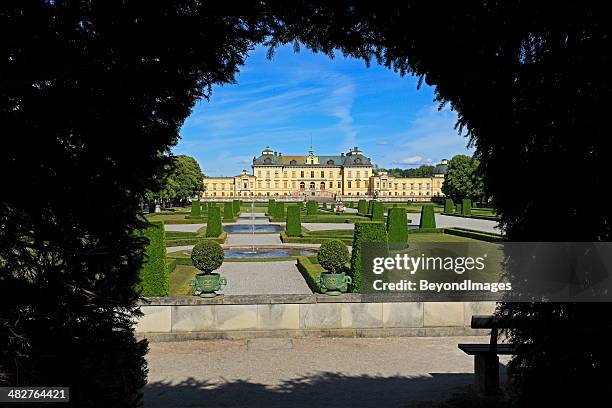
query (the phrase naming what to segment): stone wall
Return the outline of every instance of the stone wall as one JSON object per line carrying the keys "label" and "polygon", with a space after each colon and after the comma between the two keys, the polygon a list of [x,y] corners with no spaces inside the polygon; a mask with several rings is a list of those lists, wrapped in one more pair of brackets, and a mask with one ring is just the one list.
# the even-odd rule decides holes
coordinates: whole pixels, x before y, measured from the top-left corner
{"label": "stone wall", "polygon": [[309,295],[251,296],[220,296],[212,300],[206,300],[195,297],[148,298],[141,301],[141,310],[144,315],[136,324],[137,335],[155,341],[187,340],[192,339],[240,339],[260,337],[370,337],[487,335],[487,331],[470,329],[470,319],[473,314],[491,314],[495,307],[495,302],[472,302],[364,301],[360,295],[343,295],[336,298],[314,294]]}

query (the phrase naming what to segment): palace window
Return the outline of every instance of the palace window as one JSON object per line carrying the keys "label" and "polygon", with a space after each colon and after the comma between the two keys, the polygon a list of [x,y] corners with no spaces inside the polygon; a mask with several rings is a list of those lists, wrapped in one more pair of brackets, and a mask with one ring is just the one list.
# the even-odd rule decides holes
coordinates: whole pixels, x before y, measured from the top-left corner
{"label": "palace window", "polygon": [[261,170],[258,170],[257,174],[260,179],[262,177],[262,173]]}
{"label": "palace window", "polygon": [[334,161],[332,160],[328,160],[327,163],[327,165],[334,165]]}
{"label": "palace window", "polygon": [[297,164],[296,160],[291,160],[290,163],[290,165],[296,165]]}
{"label": "palace window", "polygon": [[324,171],[322,171],[320,172],[321,178],[322,178],[326,177],[324,175]]}
{"label": "palace window", "polygon": [[313,178],[315,177],[314,172],[315,171],[311,171],[310,177]]}
{"label": "palace window", "polygon": [[275,189],[278,189],[279,187],[279,183],[277,182],[275,182]]}
{"label": "palace window", "polygon": [[286,178],[288,177],[288,172],[286,171],[283,172],[283,177]]}
{"label": "palace window", "polygon": [[368,188],[369,184],[369,182],[367,179],[364,184],[365,184],[365,188]]}
{"label": "palace window", "polygon": [[270,178],[270,171],[266,171],[266,178]]}
{"label": "palace window", "polygon": [[292,171],[292,178],[296,178],[296,171]]}
{"label": "palace window", "polygon": [[341,183],[339,180],[337,183],[337,188],[341,189],[339,188],[341,188]]}
{"label": "palace window", "polygon": [[348,188],[351,188],[351,181],[348,181]]}
{"label": "palace window", "polygon": [[356,158],[354,161],[355,164],[361,164],[362,160],[361,162],[361,158]]}
{"label": "palace window", "polygon": [[356,183],[356,188],[360,188],[360,180],[357,180]]}
{"label": "palace window", "polygon": [[301,178],[304,178],[304,171],[301,171]]}
{"label": "palace window", "polygon": [[288,185],[287,181],[284,181],[283,184],[284,188],[286,189]]}
{"label": "palace window", "polygon": [[351,178],[352,178],[352,172],[350,169],[348,172],[348,177]]}
{"label": "palace window", "polygon": [[305,184],[304,182],[300,182],[300,190],[304,190],[305,188]]}
{"label": "palace window", "polygon": [[367,169],[364,173],[364,177],[367,178],[368,178],[368,173]]}
{"label": "palace window", "polygon": [[356,171],[356,178],[360,178],[360,171]]}
{"label": "palace window", "polygon": [[264,161],[265,164],[271,164],[271,160],[270,158],[266,158]]}
{"label": "palace window", "polygon": [[310,182],[310,190],[315,190],[315,184],[314,182]]}
{"label": "palace window", "polygon": [[266,188],[269,189],[270,187],[270,182],[266,182]]}

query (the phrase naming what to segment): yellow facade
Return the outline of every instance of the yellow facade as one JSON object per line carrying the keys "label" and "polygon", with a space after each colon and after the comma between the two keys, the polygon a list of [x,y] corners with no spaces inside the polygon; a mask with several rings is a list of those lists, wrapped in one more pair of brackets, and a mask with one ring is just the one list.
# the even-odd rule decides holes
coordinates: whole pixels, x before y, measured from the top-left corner
{"label": "yellow facade", "polygon": [[444,177],[444,173],[436,174],[429,178],[396,178],[388,176],[383,172],[375,176],[371,160],[356,147],[338,156],[316,156],[312,150],[306,156],[285,156],[266,147],[259,157],[253,157],[252,175],[245,170],[239,175],[232,177],[205,178],[203,182],[203,196],[220,198],[235,197],[258,197],[262,196],[285,197],[325,197],[323,198],[372,196],[389,197],[404,197],[408,199],[427,199],[442,195],[441,188]]}

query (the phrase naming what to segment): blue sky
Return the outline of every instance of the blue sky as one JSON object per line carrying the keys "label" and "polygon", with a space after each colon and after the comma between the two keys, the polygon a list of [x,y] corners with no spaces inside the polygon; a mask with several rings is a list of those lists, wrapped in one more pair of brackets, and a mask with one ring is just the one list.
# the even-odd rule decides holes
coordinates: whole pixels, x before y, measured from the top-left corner
{"label": "blue sky", "polygon": [[378,166],[410,168],[423,164],[436,163],[457,154],[472,154],[472,149],[466,148],[467,140],[454,129],[457,114],[449,109],[438,111],[433,99],[433,88],[424,85],[417,91],[417,80],[410,76],[402,78],[397,73],[376,65],[367,68],[363,61],[345,58],[339,52],[333,60],[324,55],[314,54],[304,48],[298,53],[294,53],[292,47],[288,46],[276,50],[273,60],[266,59],[266,50],[262,47],[253,50],[237,77],[237,84],[214,87],[210,101],[200,101],[181,129],[181,139],[173,150],[174,154],[185,154],[195,157],[205,174],[211,176],[234,176],[244,169],[249,170],[253,156],[259,156],[264,147],[268,146],[287,155],[308,154],[311,136],[315,153],[325,155],[339,154],[357,145]]}

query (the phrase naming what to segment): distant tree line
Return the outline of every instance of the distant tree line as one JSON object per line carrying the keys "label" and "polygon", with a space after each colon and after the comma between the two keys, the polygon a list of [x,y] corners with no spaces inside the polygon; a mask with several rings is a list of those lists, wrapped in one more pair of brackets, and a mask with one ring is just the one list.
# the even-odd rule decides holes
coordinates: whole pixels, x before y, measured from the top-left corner
{"label": "distant tree line", "polygon": [[430,177],[434,175],[435,166],[431,165],[422,165],[416,168],[391,168],[387,169],[378,167],[377,170],[378,172],[382,171],[386,171],[390,176],[401,178],[422,177]]}

